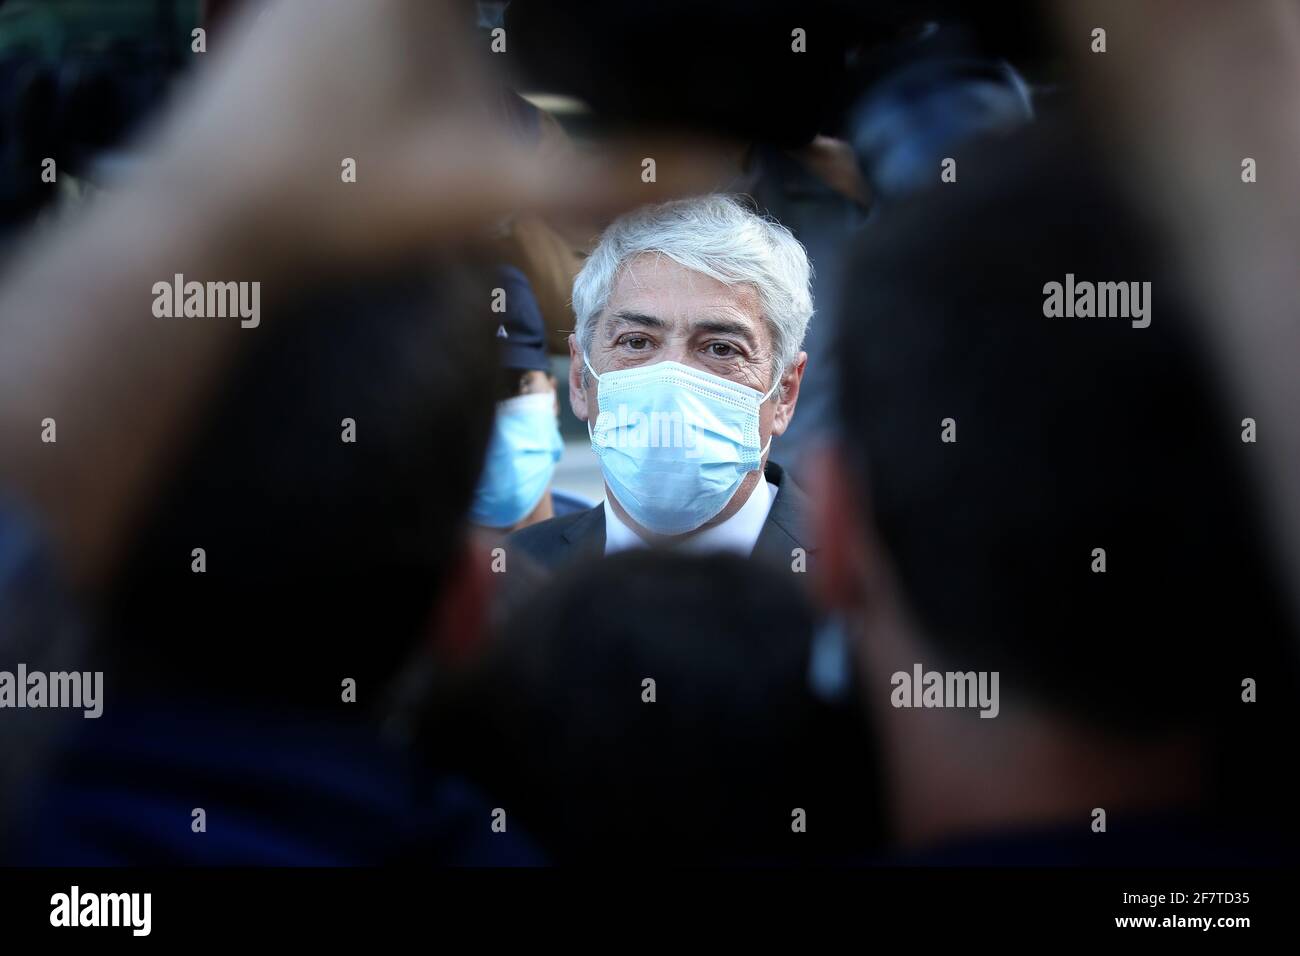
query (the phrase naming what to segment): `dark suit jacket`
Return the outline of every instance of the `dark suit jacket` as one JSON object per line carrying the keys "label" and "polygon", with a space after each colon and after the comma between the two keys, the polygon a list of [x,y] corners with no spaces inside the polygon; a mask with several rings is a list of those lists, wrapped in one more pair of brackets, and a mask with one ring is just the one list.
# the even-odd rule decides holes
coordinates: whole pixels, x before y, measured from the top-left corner
{"label": "dark suit jacket", "polygon": [[[519,530],[506,537],[505,546],[509,553],[523,553],[532,563],[553,571],[577,558],[597,558],[603,556],[605,544],[605,520],[603,503],[574,514],[559,516]],[[809,505],[807,497],[778,464],[769,461],[765,470],[765,479],[779,489],[752,553],[755,558],[778,563],[789,571],[795,548],[803,548],[808,558],[813,554],[808,535]]]}

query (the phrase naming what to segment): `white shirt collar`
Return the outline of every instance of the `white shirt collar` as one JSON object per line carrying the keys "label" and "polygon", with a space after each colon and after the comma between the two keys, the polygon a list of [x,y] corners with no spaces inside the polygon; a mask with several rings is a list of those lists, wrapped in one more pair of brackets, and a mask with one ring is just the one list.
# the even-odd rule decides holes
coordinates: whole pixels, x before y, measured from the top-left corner
{"label": "white shirt collar", "polygon": [[[747,556],[752,552],[779,489],[765,479],[757,483],[744,505],[733,515],[721,523],[685,538],[677,548],[684,551],[729,551]],[[614,512],[608,494],[603,503],[605,519],[605,554],[609,555],[634,548],[647,547],[647,543]]]}

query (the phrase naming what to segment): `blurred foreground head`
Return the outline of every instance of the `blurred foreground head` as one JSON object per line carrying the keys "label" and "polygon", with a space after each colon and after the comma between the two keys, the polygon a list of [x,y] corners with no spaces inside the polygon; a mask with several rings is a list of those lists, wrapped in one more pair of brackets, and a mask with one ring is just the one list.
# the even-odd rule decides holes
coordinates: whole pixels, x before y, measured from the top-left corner
{"label": "blurred foreground head", "polygon": [[[133,664],[126,673],[243,695],[329,704],[338,700],[342,678],[356,678],[360,699],[375,703],[380,684],[392,675],[432,624],[435,602],[459,567],[465,515],[483,457],[491,421],[494,373],[492,339],[466,292],[467,278],[440,277],[415,264],[371,277],[317,287],[279,318],[264,321],[256,344],[227,381],[154,505],[113,588],[109,611],[110,643]],[[193,573],[195,548],[203,548],[206,571]]]}
{"label": "blurred foreground head", "polygon": [[435,697],[424,743],[445,763],[461,770],[485,789],[558,861],[764,862],[821,857],[845,859],[869,842],[878,830],[869,747],[854,714],[822,702],[809,691],[808,674],[814,619],[801,588],[787,575],[733,555],[694,556],[638,549],[565,570],[513,616],[492,653],[462,682]]}
{"label": "blurred foreground head", "polygon": [[[895,773],[941,773],[943,748],[961,736],[971,805],[1014,773],[1022,795],[1076,784],[1079,813],[1113,800],[1160,805],[1180,795],[1197,802],[1202,759],[1217,748],[1242,756],[1287,718],[1292,632],[1281,611],[1247,472],[1254,445],[1242,442],[1243,409],[1225,407],[1201,340],[1197,306],[1149,233],[1135,204],[1079,131],[1046,124],[961,158],[960,183],[939,185],[880,219],[856,250],[840,344],[842,449],[819,524],[833,596],[862,613],[868,700],[896,735]],[[890,706],[893,673],[924,670],[1000,672],[1001,703],[996,720],[949,710],[949,732],[930,739],[922,729],[938,714]],[[1051,283],[1150,283],[1139,319],[1134,299],[1123,317],[1051,317]],[[1042,741],[1060,760],[1055,775],[1021,764]],[[1268,789],[1235,781],[1228,797],[1259,805]],[[1005,821],[1052,812],[1027,806],[1000,808]],[[1261,704],[1243,703],[1245,679],[1258,681]]]}

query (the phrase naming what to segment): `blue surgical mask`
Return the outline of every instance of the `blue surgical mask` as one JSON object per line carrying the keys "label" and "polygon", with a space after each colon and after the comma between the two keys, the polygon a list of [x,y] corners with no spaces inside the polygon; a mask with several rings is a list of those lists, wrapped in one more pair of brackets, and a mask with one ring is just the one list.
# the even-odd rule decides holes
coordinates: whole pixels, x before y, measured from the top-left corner
{"label": "blue surgical mask", "polygon": [[667,361],[597,375],[584,354],[585,365],[599,383],[599,411],[594,427],[588,422],[593,448],[600,460],[605,481],[621,506],[638,524],[656,534],[682,534],[698,528],[722,512],[748,473],[758,468],[770,444],[760,445],[759,416],[760,406],[775,392],[778,382],[766,393],[679,363]]}
{"label": "blue surgical mask", "polygon": [[499,403],[485,465],[470,511],[471,520],[476,524],[496,528],[511,528],[535,509],[547,490],[563,450],[555,408],[555,392],[548,391],[523,395]]}

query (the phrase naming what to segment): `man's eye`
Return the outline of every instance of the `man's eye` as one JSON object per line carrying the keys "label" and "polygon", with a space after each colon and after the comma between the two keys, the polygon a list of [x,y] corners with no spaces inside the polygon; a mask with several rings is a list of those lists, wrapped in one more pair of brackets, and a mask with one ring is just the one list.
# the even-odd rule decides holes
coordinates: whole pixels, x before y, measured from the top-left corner
{"label": "man's eye", "polygon": [[637,336],[633,336],[625,339],[623,343],[634,350],[643,350],[649,343],[645,337]]}
{"label": "man's eye", "polygon": [[718,342],[716,343],[711,343],[708,347],[711,355],[715,357],[722,358],[730,357],[736,353],[734,347],[727,343]]}

